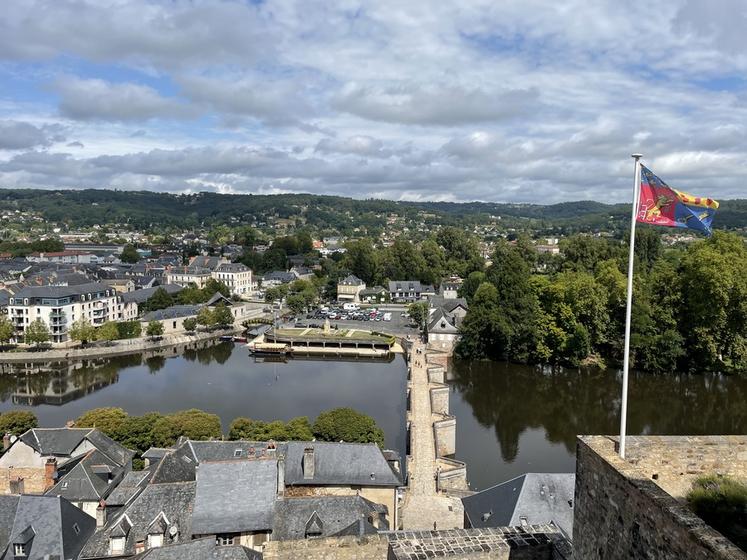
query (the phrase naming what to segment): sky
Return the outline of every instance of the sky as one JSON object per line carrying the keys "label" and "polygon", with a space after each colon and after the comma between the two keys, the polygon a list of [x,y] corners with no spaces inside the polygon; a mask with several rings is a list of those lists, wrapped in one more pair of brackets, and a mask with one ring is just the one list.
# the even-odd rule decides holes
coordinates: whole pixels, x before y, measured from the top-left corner
{"label": "sky", "polygon": [[108,188],[173,192],[275,193],[300,192],[398,200],[481,201],[550,203],[578,200],[621,202],[632,199],[633,152],[644,153],[644,163],[673,187],[718,199],[747,196],[747,0],[590,1],[586,0],[379,0],[364,2],[353,0],[4,0],[0,20],[0,187],[69,188]]}

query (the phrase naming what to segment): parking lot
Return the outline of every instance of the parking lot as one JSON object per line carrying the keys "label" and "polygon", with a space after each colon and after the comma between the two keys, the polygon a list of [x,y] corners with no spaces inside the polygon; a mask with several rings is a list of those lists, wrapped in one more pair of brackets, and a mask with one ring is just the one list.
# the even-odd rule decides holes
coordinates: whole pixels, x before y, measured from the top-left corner
{"label": "parking lot", "polygon": [[[332,327],[347,328],[352,328],[396,334],[409,334],[413,335],[418,333],[418,328],[412,322],[410,318],[402,316],[405,310],[381,309],[374,316],[369,308],[358,311],[346,311],[341,308],[329,306],[329,322]],[[286,326],[301,326],[322,327],[328,316],[318,310],[309,314],[296,316],[295,321],[288,322]],[[384,320],[384,313],[391,313],[391,318],[388,322]]]}

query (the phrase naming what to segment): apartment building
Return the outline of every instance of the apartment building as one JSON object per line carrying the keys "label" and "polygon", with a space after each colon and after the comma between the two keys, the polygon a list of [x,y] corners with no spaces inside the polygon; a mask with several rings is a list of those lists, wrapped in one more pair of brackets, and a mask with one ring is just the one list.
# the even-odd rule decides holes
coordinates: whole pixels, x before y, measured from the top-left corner
{"label": "apartment building", "polygon": [[212,278],[225,284],[230,290],[231,294],[239,296],[248,295],[254,291],[252,273],[251,269],[240,263],[222,263],[215,268],[212,272]]}
{"label": "apartment building", "polygon": [[124,302],[114,288],[102,283],[87,283],[73,286],[31,286],[23,288],[9,298],[8,305],[8,314],[16,329],[15,340],[19,342],[23,341],[26,328],[39,317],[48,327],[50,332],[50,341],[55,345],[69,341],[68,331],[74,322],[83,317],[87,318],[93,326],[99,326],[108,321],[123,321],[135,319],[137,315],[137,304]]}

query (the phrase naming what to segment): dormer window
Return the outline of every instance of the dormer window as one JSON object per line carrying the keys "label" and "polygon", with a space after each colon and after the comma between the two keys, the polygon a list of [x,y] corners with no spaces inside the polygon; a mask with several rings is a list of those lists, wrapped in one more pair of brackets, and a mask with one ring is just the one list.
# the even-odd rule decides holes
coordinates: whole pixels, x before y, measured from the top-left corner
{"label": "dormer window", "polygon": [[110,552],[112,555],[117,554],[121,554],[124,552],[125,542],[125,537],[110,537]]}
{"label": "dormer window", "polygon": [[14,547],[14,553],[15,557],[26,557],[26,545],[24,544],[15,544]]}
{"label": "dormer window", "polygon": [[148,534],[148,548],[155,548],[163,546],[163,534]]}

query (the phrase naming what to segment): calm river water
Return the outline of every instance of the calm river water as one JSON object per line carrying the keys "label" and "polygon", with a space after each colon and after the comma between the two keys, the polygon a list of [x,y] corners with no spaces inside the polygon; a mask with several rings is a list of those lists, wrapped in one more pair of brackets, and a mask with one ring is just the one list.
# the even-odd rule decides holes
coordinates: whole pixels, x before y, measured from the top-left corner
{"label": "calm river water", "polygon": [[[175,356],[147,358],[132,356],[72,366],[58,366],[31,373],[0,365],[0,411],[32,407],[42,426],[59,426],[93,407],[120,406],[135,415],[150,411],[168,412],[194,407],[219,414],[226,432],[232,419],[240,415],[262,420],[287,419],[304,414],[312,419],[322,410],[346,405],[373,416],[386,433],[387,446],[405,452],[405,363],[401,355],[388,362],[360,362],[292,360],[287,363],[254,363],[243,346],[224,343],[198,350],[179,350]],[[457,458],[467,461],[469,481],[473,489],[482,489],[525,472],[573,472],[576,434],[615,434],[619,428],[620,378],[616,371],[543,369],[506,364],[454,362],[449,369],[452,414],[457,417]],[[726,434],[747,433],[747,379],[710,376],[655,376],[636,374],[630,380],[628,427],[631,434]]]}

